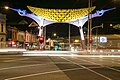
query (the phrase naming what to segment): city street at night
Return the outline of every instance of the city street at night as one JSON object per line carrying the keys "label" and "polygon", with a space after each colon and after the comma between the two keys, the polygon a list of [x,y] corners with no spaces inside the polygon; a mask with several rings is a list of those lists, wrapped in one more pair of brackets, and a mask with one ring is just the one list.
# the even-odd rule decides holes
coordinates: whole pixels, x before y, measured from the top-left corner
{"label": "city street at night", "polygon": [[[119,80],[120,70],[120,60],[119,56],[115,57],[116,56],[108,56],[110,55],[103,57],[105,56],[101,57],[100,55],[92,56],[94,55],[75,55],[75,56],[68,55],[69,53],[57,53],[55,54],[59,54],[59,56],[52,56],[48,55],[40,56],[24,56],[20,54],[8,54],[4,55],[2,53],[0,56],[0,80]],[[62,56],[60,56],[60,54],[62,54]],[[53,53],[48,53],[51,54]],[[67,54],[68,56],[66,56]]]}
{"label": "city street at night", "polygon": [[0,80],[120,80],[120,0],[50,0],[0,0]]}

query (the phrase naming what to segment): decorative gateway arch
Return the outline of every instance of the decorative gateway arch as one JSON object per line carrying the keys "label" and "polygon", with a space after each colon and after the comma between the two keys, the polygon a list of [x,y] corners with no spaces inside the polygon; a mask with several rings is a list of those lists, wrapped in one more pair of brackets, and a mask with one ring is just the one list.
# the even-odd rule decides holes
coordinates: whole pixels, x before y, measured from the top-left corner
{"label": "decorative gateway arch", "polygon": [[[81,38],[82,48],[85,49],[85,44],[83,30],[83,26],[88,20],[88,16],[89,12],[88,8],[76,9],[52,9],[38,8],[30,6],[27,6],[31,12],[32,12],[34,13],[29,13],[25,10],[16,9],[12,8],[8,8],[17,12],[18,12],[19,15],[24,16],[31,18],[38,23],[39,27],[40,27],[39,34],[38,36],[42,37],[43,35],[43,27],[50,24],[55,23],[67,23],[72,24],[78,27],[79,27],[80,31]],[[110,9],[97,11],[93,14],[91,14],[91,18],[98,17],[102,16],[104,13],[104,12],[114,9],[115,8]],[[96,7],[91,7],[91,11],[93,11],[95,8]]]}

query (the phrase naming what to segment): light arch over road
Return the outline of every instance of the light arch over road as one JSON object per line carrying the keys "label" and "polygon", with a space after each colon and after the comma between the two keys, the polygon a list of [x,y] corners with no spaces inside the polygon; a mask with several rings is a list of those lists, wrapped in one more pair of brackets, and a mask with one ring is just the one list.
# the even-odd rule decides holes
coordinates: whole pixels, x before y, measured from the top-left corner
{"label": "light arch over road", "polygon": [[[78,27],[79,27],[80,31],[81,39],[82,48],[85,49],[85,44],[83,30],[83,26],[88,20],[88,14],[95,9],[95,7],[91,7],[91,11],[89,11],[89,9],[88,8],[76,9],[50,9],[40,8],[29,6],[27,6],[30,11],[34,13],[29,13],[25,10],[10,8],[9,9],[13,10],[17,12],[18,12],[19,15],[24,16],[31,18],[38,23],[39,27],[40,27],[39,31],[39,35],[37,36],[41,36],[39,37],[43,36],[43,27],[50,24],[55,23],[67,23],[72,24]],[[105,11],[106,13],[107,11],[115,9],[116,8],[111,8],[111,9],[96,11],[95,13],[91,14],[91,17],[89,18],[99,17],[103,15]]]}

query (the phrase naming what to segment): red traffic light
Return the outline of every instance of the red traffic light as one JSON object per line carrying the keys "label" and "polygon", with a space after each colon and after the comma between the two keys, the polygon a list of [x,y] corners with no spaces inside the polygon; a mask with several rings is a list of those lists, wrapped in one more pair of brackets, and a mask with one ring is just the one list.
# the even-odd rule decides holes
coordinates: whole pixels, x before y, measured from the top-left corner
{"label": "red traffic light", "polygon": [[92,43],[92,37],[89,38],[89,43]]}
{"label": "red traffic light", "polygon": [[42,43],[44,42],[44,37],[39,37],[39,42]]}

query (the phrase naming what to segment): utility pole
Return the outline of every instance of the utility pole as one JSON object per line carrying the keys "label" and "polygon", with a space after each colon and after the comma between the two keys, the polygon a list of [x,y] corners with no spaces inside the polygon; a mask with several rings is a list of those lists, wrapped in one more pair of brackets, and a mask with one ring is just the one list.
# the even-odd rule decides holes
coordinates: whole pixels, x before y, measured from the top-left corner
{"label": "utility pole", "polygon": [[44,40],[43,47],[45,50],[46,42],[46,25],[43,30],[43,34]]}
{"label": "utility pole", "polygon": [[26,49],[26,29],[24,33],[25,34],[24,41],[24,47],[22,47]]}
{"label": "utility pole", "polygon": [[70,35],[71,37],[70,32],[71,34],[70,29],[70,23],[69,25],[69,51],[71,46],[70,43],[71,45],[70,37],[71,39]]}
{"label": "utility pole", "polygon": [[88,47],[90,51],[90,55],[91,54],[92,46],[92,41],[91,43],[92,37],[92,29],[91,31],[92,27],[92,17],[91,10],[92,12],[91,8],[92,4],[92,0],[89,0],[88,3],[88,13],[89,11],[88,18],[88,46],[90,47]]}

